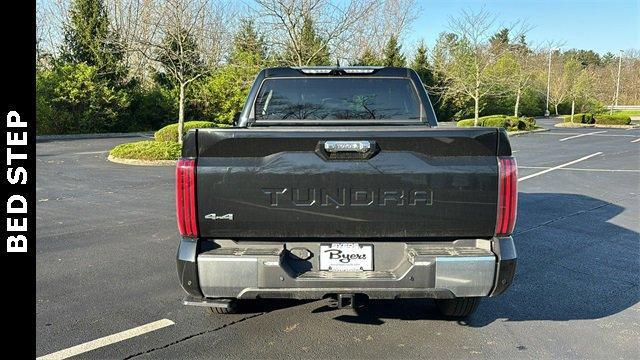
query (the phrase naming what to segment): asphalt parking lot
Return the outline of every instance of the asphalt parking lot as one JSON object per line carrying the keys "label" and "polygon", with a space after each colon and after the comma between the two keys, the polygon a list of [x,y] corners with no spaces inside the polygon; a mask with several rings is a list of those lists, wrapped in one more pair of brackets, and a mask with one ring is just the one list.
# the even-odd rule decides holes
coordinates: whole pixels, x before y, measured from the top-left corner
{"label": "asphalt parking lot", "polygon": [[37,215],[36,343],[38,356],[50,354],[160,320],[160,328],[80,354],[79,358],[330,358],[334,359],[377,358],[640,358],[640,140],[640,129],[553,129],[553,119],[538,122],[552,130],[510,138],[519,164],[519,215],[514,236],[519,258],[515,284],[502,296],[483,300],[477,312],[463,323],[439,318],[433,303],[426,301],[373,302],[361,310],[328,308],[328,301],[269,303],[258,305],[241,315],[209,315],[201,308],[180,305],[183,293],[176,279],[175,260],[178,234],[175,221],[173,167],[145,167],[116,164],[106,161],[108,149],[132,138],[42,141],[37,143]]}

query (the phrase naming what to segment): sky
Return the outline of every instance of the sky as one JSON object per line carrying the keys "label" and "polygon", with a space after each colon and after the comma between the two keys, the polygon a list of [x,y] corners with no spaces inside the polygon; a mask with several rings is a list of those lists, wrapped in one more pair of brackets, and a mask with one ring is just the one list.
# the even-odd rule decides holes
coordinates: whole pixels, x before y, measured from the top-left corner
{"label": "sky", "polygon": [[[420,9],[418,17],[403,37],[403,51],[412,52],[419,40],[424,40],[431,49],[440,33],[448,30],[449,19],[459,14],[461,10],[476,11],[484,9],[496,16],[496,25],[508,26],[517,20],[524,21],[530,29],[527,33],[528,42],[535,46],[549,42],[562,43],[561,50],[576,49],[593,50],[602,54],[609,52],[616,54],[619,50],[640,49],[640,0],[428,0],[416,0]],[[37,7],[46,7],[52,4],[55,0],[37,0]],[[253,0],[235,0],[239,4],[250,4]]]}
{"label": "sky", "polygon": [[527,38],[535,44],[541,44],[551,40],[562,42],[561,49],[590,49],[600,53],[612,52],[616,54],[619,50],[640,49],[640,0],[555,0],[493,0],[489,1],[473,0],[417,0],[421,10],[420,15],[405,36],[404,42],[406,46],[411,47],[420,39],[424,39],[428,46],[432,47],[439,33],[447,30],[450,17],[458,15],[462,9],[477,11],[483,8],[497,17],[496,23],[507,26],[516,20],[522,20],[531,28],[527,33]]}

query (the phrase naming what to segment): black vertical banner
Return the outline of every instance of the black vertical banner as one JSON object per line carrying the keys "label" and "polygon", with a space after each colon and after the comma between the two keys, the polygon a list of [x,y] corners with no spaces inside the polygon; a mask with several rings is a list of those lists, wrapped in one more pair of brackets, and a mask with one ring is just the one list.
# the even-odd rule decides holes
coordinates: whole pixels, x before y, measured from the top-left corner
{"label": "black vertical banner", "polygon": [[36,180],[35,161],[35,2],[25,1],[2,2],[2,65],[2,104],[0,108],[0,117],[6,131],[2,135],[5,153],[3,175],[3,196],[1,205],[4,215],[0,225],[3,230],[3,240],[0,246],[2,272],[4,323],[3,344],[15,358],[35,358],[35,256],[36,252],[35,195]]}

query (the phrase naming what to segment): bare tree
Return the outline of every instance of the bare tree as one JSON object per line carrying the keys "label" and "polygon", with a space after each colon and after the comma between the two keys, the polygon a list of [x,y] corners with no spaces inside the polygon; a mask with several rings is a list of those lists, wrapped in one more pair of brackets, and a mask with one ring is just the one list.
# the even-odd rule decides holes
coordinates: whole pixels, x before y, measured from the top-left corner
{"label": "bare tree", "polygon": [[[60,53],[63,36],[63,28],[68,18],[69,4],[69,0],[51,0],[49,1],[41,0],[36,1],[36,9],[37,49],[40,61],[46,61],[50,58],[56,57]],[[42,58],[44,55],[45,59]]]}
{"label": "bare tree", "polygon": [[413,22],[417,19],[421,12],[418,2],[415,0],[381,0],[381,5],[369,12],[362,20],[362,25],[355,28],[354,34],[350,37],[350,41],[343,46],[342,52],[347,59],[354,60],[361,58],[364,52],[369,51],[378,56],[388,40],[392,37],[402,40],[406,31],[410,29]]}
{"label": "bare tree", "polygon": [[[352,36],[365,19],[380,6],[380,0],[350,0],[342,2],[332,2],[328,0],[255,0],[256,6],[255,11],[267,35],[267,41],[271,47],[283,53],[287,50],[291,58],[284,59],[286,63],[298,66],[308,65],[317,55],[323,52],[330,52],[339,57],[351,42]],[[312,20],[317,35],[317,39],[312,50],[305,49],[303,27],[305,20]]]}
{"label": "bare tree", "polygon": [[229,4],[218,1],[208,0],[165,0],[159,1],[143,0],[146,6],[139,12],[145,15],[139,20],[145,31],[137,32],[130,34],[133,45],[131,49],[137,52],[155,66],[158,71],[168,76],[175,84],[179,92],[178,137],[180,144],[182,140],[186,88],[194,81],[209,73],[219,65],[224,49],[227,32],[227,23],[229,15]]}
{"label": "bare tree", "polygon": [[555,115],[559,115],[558,108],[568,97],[572,87],[572,75],[566,66],[564,60],[559,60],[561,61],[552,62],[551,69],[551,76],[549,82],[550,83],[549,90],[549,103],[554,107]]}
{"label": "bare tree", "polygon": [[[452,36],[442,37],[433,53],[437,55],[433,60],[435,70],[444,77],[444,87],[437,90],[451,94],[461,94],[473,100],[474,104],[474,126],[478,125],[481,100],[487,96],[499,96],[504,94],[504,73],[496,66],[497,62],[509,48],[505,47],[495,47],[490,44],[490,37],[495,31],[495,16],[483,9],[476,12],[463,10],[458,16],[450,18],[449,24]],[[512,32],[513,36],[517,37],[522,33]],[[507,31],[515,30],[515,25],[507,29]]]}
{"label": "bare tree", "polygon": [[518,117],[520,114],[519,110],[522,96],[525,90],[531,88],[534,83],[539,70],[544,67],[544,62],[545,58],[543,54],[534,50],[533,51],[525,47],[515,46],[503,55],[501,62],[505,62],[504,82],[507,88],[515,95],[514,116]]}
{"label": "bare tree", "polygon": [[[620,77],[620,86],[618,103],[622,105],[640,105],[640,50],[629,49],[622,53],[622,59]],[[594,98],[604,104],[612,104],[615,100],[615,96],[617,84],[618,63],[619,59],[617,54],[612,56],[608,61],[604,61],[602,65],[591,68],[593,79]]]}
{"label": "bare tree", "polygon": [[625,52],[622,59],[621,86],[620,85],[619,103],[626,105],[640,105],[640,49],[632,49]]}
{"label": "bare tree", "polygon": [[43,12],[42,5],[36,7],[36,42],[35,46],[36,58],[36,66],[40,66],[38,63],[42,53],[42,45],[44,25]]}
{"label": "bare tree", "polygon": [[124,52],[123,60],[125,66],[129,71],[129,77],[138,79],[143,84],[149,84],[151,80],[151,70],[153,65],[150,59],[142,54],[148,54],[150,50],[146,44],[152,41],[153,21],[151,17],[156,10],[157,2],[150,0],[105,0],[105,4],[110,22],[111,32],[118,34],[119,46]]}
{"label": "bare tree", "polygon": [[594,92],[593,87],[593,74],[591,69],[584,66],[579,62],[574,59],[568,59],[565,63],[564,67],[565,69],[565,76],[568,78],[567,81],[569,85],[568,92],[568,97],[571,101],[571,116],[570,121],[574,123],[574,119],[576,102],[581,101],[583,104],[591,98]]}

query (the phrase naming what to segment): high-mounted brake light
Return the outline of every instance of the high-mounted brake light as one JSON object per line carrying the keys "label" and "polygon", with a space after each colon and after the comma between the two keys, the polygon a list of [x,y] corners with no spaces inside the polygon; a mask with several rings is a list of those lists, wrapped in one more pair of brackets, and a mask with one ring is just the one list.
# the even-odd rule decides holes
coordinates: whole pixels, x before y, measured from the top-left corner
{"label": "high-mounted brake light", "polygon": [[299,70],[304,73],[307,74],[327,74],[331,73],[332,69],[328,68],[300,68]]}
{"label": "high-mounted brake light", "polygon": [[373,73],[376,69],[374,68],[347,68],[343,70],[348,74],[369,74]]}
{"label": "high-mounted brake light", "polygon": [[181,235],[191,237],[197,237],[198,233],[196,199],[196,187],[195,160],[189,159],[179,159],[176,165],[176,209],[178,228]]}
{"label": "high-mounted brake light", "polygon": [[355,74],[371,74],[383,67],[375,66],[368,67],[366,66],[357,66],[355,67],[348,67],[344,68],[336,67],[299,67],[295,68],[305,74],[323,74],[332,75]]}
{"label": "high-mounted brake light", "polygon": [[498,194],[498,206],[496,228],[495,232],[497,236],[506,236],[511,234],[515,226],[517,206],[517,167],[515,158],[508,156],[498,158],[499,179]]}

